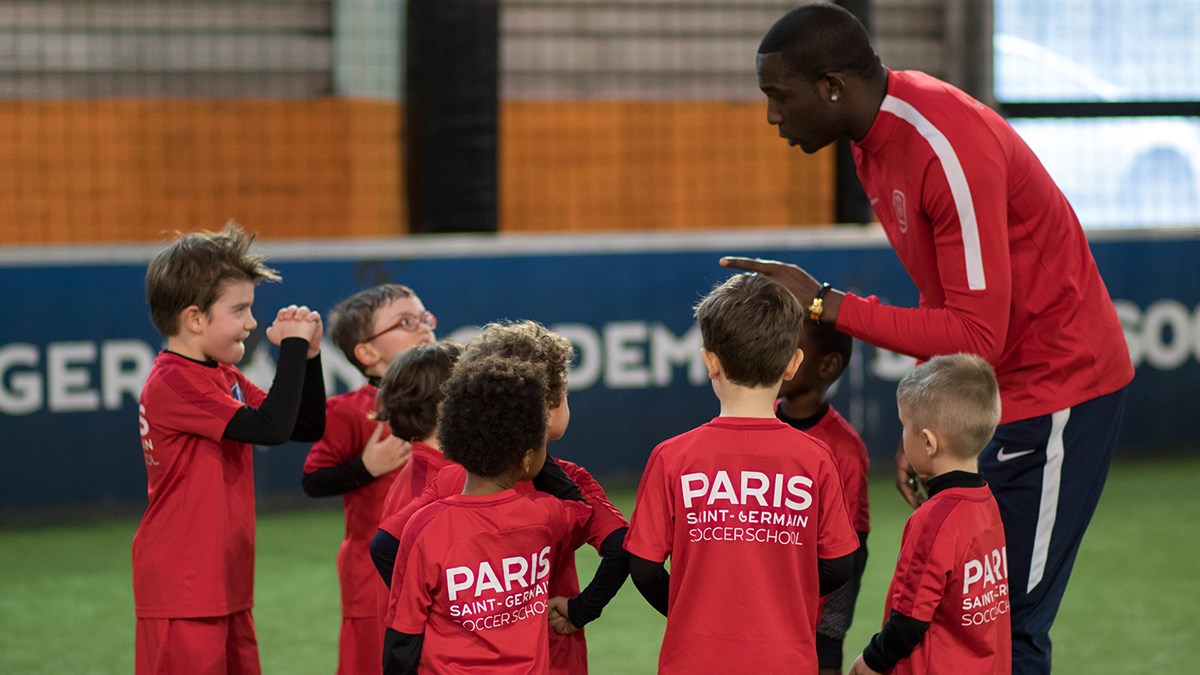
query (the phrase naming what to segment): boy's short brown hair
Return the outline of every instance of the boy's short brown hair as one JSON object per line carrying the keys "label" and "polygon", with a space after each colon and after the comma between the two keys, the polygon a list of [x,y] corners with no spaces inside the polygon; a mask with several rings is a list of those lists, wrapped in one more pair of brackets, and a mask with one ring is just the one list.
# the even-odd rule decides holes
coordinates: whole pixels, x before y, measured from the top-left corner
{"label": "boy's short brown hair", "polygon": [[419,345],[397,356],[392,362],[380,383],[377,395],[375,419],[388,422],[392,435],[407,440],[419,440],[428,437],[438,425],[437,408],[443,397],[442,386],[448,378],[462,350],[455,342],[440,341],[434,343]]}
{"label": "boy's short brown hair", "polygon": [[279,273],[264,264],[265,256],[249,253],[256,235],[247,233],[232,221],[219,232],[203,231],[176,234],[176,238],[155,256],[148,265],[146,277],[146,292],[152,321],[156,329],[166,337],[178,334],[180,313],[193,304],[207,315],[229,281],[250,281],[256,284],[264,280],[280,281]]}
{"label": "boy's short brown hair", "polygon": [[485,477],[497,476],[517,465],[527,451],[544,447],[548,422],[546,371],[545,365],[519,359],[489,355],[469,361],[461,359],[444,386],[445,396],[440,407],[438,433],[441,449],[447,458],[461,465],[473,474]]}
{"label": "boy's short brown hair", "polygon": [[365,375],[366,368],[354,355],[355,346],[370,337],[374,322],[375,313],[382,307],[400,298],[417,297],[414,291],[405,285],[393,283],[386,283],[360,291],[340,301],[330,312],[330,339],[342,352],[351,364]]}
{"label": "boy's short brown hair", "polygon": [[999,388],[992,366],[978,355],[960,353],[952,355],[937,356],[906,373],[897,386],[897,402],[904,407],[912,425],[917,429],[927,428],[942,436],[953,454],[964,459],[977,457],[993,436],[1001,416],[1001,402]]}
{"label": "boy's short brown hair", "polygon": [[464,362],[488,356],[501,356],[544,365],[547,373],[547,409],[554,409],[562,403],[567,391],[567,371],[575,352],[570,341],[535,321],[525,320],[513,322],[493,322],[484,326],[478,336],[467,344],[461,358]]}
{"label": "boy's short brown hair", "polygon": [[695,312],[705,349],[717,356],[729,380],[735,384],[750,387],[772,386],[778,383],[796,349],[803,320],[803,310],[793,295],[779,283],[761,275],[745,273],[735,275],[717,286],[695,306]]}

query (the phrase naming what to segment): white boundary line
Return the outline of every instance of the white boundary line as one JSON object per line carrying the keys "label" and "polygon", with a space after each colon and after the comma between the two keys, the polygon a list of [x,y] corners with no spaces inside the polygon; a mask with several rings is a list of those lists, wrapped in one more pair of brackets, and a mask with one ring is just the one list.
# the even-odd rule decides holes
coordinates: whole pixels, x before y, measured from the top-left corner
{"label": "white boundary line", "polygon": [[[889,247],[881,227],[874,226],[858,226],[775,229],[588,234],[502,234],[422,235],[369,239],[321,239],[278,241],[260,240],[256,247],[275,263],[319,260],[413,260],[417,259],[584,255],[622,253],[707,252],[734,255],[754,249],[802,250],[843,248],[872,249]],[[164,242],[121,244],[90,244],[0,247],[0,267],[72,265],[146,264],[162,246]],[[1090,241],[1143,241],[1200,239],[1200,228],[1095,230],[1088,232]]]}

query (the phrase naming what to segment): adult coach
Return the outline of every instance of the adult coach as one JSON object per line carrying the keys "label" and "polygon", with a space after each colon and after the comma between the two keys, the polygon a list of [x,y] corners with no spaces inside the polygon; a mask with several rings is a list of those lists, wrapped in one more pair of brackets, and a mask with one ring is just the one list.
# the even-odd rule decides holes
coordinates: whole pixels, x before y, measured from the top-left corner
{"label": "adult coach", "polygon": [[[1049,630],[1060,603],[1081,540],[1095,508],[1108,471],[1133,370],[1117,316],[1073,209],[1030,149],[998,114],[950,85],[917,71],[892,71],[881,65],[864,28],[849,12],[830,4],[810,4],[789,12],[764,36],[758,51],[758,82],[768,100],[767,119],[790,144],[812,154],[843,136],[853,140],[857,172],[887,237],[921,295],[918,308],[901,308],[830,288],[796,265],[729,257],[722,265],[765,274],[785,283],[814,317],[873,345],[922,359],[959,352],[978,353],[994,365],[1002,393],[1002,423],[980,459],[980,468],[996,496],[1005,525],[1013,633],[1013,664],[1015,673],[1049,673],[1051,658]],[[913,506],[920,501],[902,454],[897,457],[898,485]]]}

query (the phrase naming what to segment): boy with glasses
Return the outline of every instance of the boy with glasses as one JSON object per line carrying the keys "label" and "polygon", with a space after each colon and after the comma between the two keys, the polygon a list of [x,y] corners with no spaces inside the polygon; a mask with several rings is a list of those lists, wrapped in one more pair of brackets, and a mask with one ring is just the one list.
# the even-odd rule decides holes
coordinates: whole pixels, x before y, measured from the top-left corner
{"label": "boy with glasses", "polygon": [[329,398],[326,407],[326,434],[312,448],[306,460],[302,484],[307,495],[314,497],[342,495],[345,503],[346,533],[337,556],[343,615],[339,645],[339,673],[380,673],[384,626],[380,608],[386,600],[387,589],[377,576],[367,548],[380,520],[384,500],[396,474],[411,456],[411,443],[391,435],[386,423],[373,421],[379,382],[395,357],[415,346],[435,342],[436,317],[426,310],[419,297],[407,286],[389,283],[361,291],[341,301],[331,312],[331,339],[353,365],[369,379],[357,390]]}

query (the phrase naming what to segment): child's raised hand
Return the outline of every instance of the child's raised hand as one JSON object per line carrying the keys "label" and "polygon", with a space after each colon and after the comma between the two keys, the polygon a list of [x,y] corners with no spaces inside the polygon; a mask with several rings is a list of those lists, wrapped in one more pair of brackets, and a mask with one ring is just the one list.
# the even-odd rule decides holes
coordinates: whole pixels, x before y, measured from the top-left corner
{"label": "child's raised hand", "polygon": [[404,465],[411,458],[412,447],[410,443],[392,435],[387,423],[379,423],[374,429],[369,440],[363,448],[362,459],[364,466],[372,476],[378,477],[390,472]]}
{"label": "child's raised hand", "polygon": [[313,358],[319,354],[323,335],[323,323],[320,314],[315,311],[311,311],[305,319],[312,327],[312,333],[309,339],[309,349],[307,355],[309,359]]}
{"label": "child's raised hand", "polygon": [[305,306],[291,305],[280,309],[273,323],[266,331],[267,339],[274,345],[279,346],[283,340],[292,337],[299,337],[309,341],[309,357],[315,356],[314,349],[314,333],[317,338],[315,348],[319,353],[319,341],[321,333],[320,315],[310,310]]}

